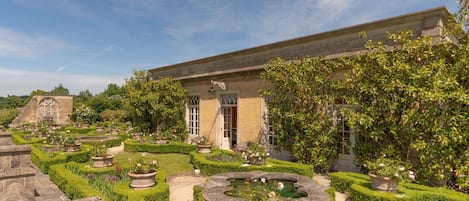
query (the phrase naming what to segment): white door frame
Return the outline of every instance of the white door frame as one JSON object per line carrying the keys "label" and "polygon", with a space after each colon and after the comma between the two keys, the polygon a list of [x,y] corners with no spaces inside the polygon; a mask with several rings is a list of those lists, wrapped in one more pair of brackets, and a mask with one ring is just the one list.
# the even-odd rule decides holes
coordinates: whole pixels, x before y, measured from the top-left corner
{"label": "white door frame", "polygon": [[[235,92],[233,92],[227,91],[229,92],[225,92],[218,94],[217,99],[218,99],[218,103],[217,126],[217,143],[219,148],[224,149],[232,149],[231,144],[233,135],[232,130],[233,132],[233,128],[232,127],[230,131],[228,131],[230,136],[228,137],[224,137],[225,128],[224,123],[224,108],[229,108],[236,107],[237,119],[236,130],[237,132],[236,137],[238,142],[239,140],[238,124],[239,114],[239,93]],[[224,104],[223,97],[227,95],[234,95],[236,99],[229,102],[232,104]],[[231,115],[230,124],[232,124],[232,112]]]}

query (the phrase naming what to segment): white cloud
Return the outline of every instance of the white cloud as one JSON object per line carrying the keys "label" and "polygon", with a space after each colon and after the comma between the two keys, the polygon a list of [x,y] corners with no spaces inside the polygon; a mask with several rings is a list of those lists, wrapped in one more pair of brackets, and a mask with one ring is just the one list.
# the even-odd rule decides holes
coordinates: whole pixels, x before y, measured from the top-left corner
{"label": "white cloud", "polygon": [[58,67],[56,71],[58,72],[62,72],[63,70],[67,68],[67,66],[65,65]]}
{"label": "white cloud", "polygon": [[36,35],[28,35],[14,31],[9,29],[0,27],[0,57],[13,57],[17,58],[34,57],[46,54],[50,52],[71,47],[62,41],[51,37]]}
{"label": "white cloud", "polygon": [[50,90],[62,83],[64,87],[68,88],[71,94],[78,94],[78,92],[88,89],[95,94],[103,91],[109,83],[114,83],[121,85],[124,83],[124,79],[131,76],[100,76],[92,75],[70,74],[55,72],[34,71],[10,69],[6,68],[0,68],[0,90],[0,96],[15,95],[29,95],[31,91],[38,89],[46,90]]}

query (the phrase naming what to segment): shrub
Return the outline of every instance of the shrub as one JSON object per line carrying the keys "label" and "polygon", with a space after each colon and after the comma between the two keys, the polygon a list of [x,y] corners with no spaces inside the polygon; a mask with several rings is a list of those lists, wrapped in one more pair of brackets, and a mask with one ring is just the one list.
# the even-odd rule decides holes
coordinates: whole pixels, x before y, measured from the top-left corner
{"label": "shrub", "polygon": [[124,143],[124,150],[127,152],[138,152],[159,153],[178,153],[187,154],[192,151],[194,151],[198,148],[194,145],[188,144],[187,143],[175,142],[171,142],[168,144],[159,144],[141,143],[131,140],[126,140]]}
{"label": "shrub", "polygon": [[[230,172],[243,172],[257,170],[269,172],[281,172],[294,173],[310,177],[314,176],[313,175],[312,165],[301,164],[287,161],[283,161],[269,158],[268,157],[266,165],[259,166],[253,165],[246,166],[242,166],[242,162],[223,162],[208,160],[207,155],[198,153],[194,151],[189,153],[190,155],[191,163],[197,168],[201,170],[204,175],[213,175],[221,173]],[[213,150],[211,155],[215,154],[219,154],[220,150]]]}
{"label": "shrub", "polygon": [[351,192],[351,185],[355,183],[368,183],[370,179],[369,180],[369,176],[355,173],[347,172],[335,172],[330,174],[331,186],[335,188],[337,190],[336,191],[344,193],[345,192]]}
{"label": "shrub", "polygon": [[330,199],[330,201],[336,201],[335,196],[335,188],[333,187],[331,187],[325,190],[325,191],[328,195]]}

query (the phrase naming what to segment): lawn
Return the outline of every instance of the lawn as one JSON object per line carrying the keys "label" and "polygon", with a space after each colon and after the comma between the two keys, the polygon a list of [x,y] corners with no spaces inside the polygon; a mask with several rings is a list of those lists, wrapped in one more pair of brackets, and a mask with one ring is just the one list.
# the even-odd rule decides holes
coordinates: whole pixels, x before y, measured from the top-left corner
{"label": "lawn", "polygon": [[[190,164],[190,159],[189,155],[172,153],[168,154],[157,154],[145,153],[145,160],[151,161],[156,159],[159,165],[159,169],[163,170],[169,175],[178,174],[187,172],[192,171],[193,167],[191,163]],[[117,162],[120,164],[128,164],[130,158],[134,161],[141,157],[141,153],[132,153],[124,152],[116,155],[113,162]]]}

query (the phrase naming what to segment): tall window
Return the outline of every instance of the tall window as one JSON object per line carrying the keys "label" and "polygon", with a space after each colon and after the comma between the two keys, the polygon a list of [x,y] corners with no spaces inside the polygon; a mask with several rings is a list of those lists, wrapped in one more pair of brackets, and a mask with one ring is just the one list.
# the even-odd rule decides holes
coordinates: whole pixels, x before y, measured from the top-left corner
{"label": "tall window", "polygon": [[199,111],[199,104],[200,100],[199,96],[189,96],[188,99],[188,113],[189,117],[188,120],[188,124],[189,134],[192,135],[199,135],[200,118]]}
{"label": "tall window", "polygon": [[268,143],[270,146],[274,146],[278,144],[277,143],[276,141],[278,136],[276,134],[274,130],[274,126],[273,128],[274,123],[273,120],[269,119],[268,120],[267,130],[268,138]]}

